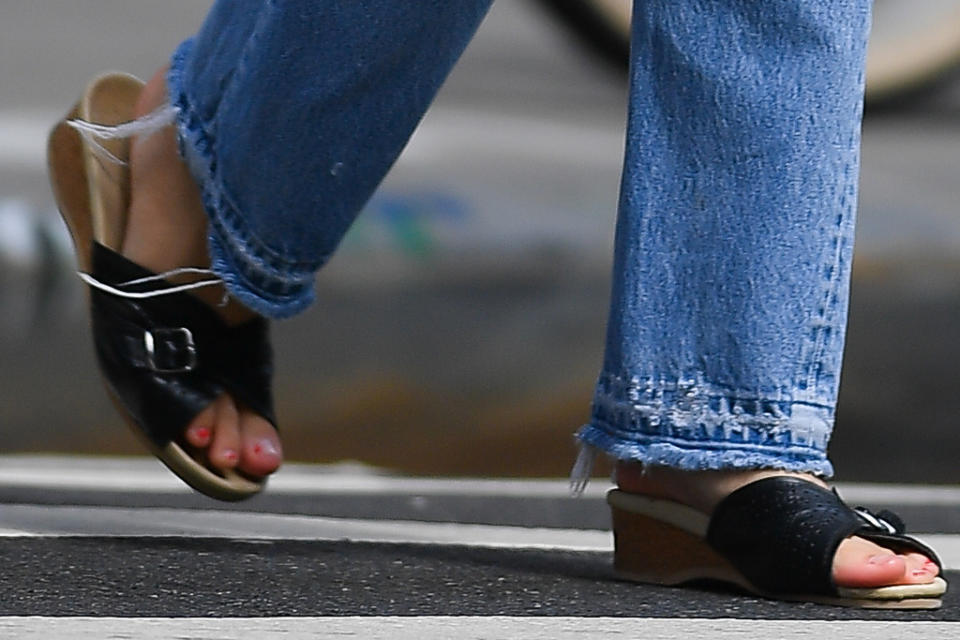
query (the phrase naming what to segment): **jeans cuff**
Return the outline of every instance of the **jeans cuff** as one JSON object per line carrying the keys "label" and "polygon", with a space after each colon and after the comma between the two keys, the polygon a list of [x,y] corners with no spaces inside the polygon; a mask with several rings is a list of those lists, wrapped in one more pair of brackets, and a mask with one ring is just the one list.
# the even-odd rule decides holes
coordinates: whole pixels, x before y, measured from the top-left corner
{"label": "jeans cuff", "polygon": [[614,458],[690,470],[769,468],[812,473],[828,477],[834,472],[825,452],[833,424],[833,408],[825,404],[796,401],[783,391],[764,395],[737,393],[697,380],[685,380],[669,382],[621,378],[604,373],[600,380],[594,402],[591,421],[578,432],[577,437],[583,443],[603,451]]}
{"label": "jeans cuff", "polygon": [[200,189],[204,207],[209,219],[209,247],[212,269],[223,281],[231,296],[258,314],[272,318],[289,317],[304,310],[314,301],[314,266],[288,262],[270,248],[262,244],[246,225],[243,215],[234,204],[217,170],[215,137],[209,134],[210,126],[198,113],[186,92],[184,78],[192,44],[190,39],[179,46],[172,57],[167,79],[170,103],[176,108],[178,141],[181,153]]}

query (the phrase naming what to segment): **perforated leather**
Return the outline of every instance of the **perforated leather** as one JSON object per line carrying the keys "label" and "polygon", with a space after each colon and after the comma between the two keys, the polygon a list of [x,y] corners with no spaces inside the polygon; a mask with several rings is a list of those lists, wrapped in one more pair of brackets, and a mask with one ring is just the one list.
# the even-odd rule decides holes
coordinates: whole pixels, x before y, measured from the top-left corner
{"label": "perforated leather", "polygon": [[887,522],[873,522],[859,515],[842,501],[837,494],[800,478],[776,477],[754,482],[734,492],[715,508],[707,534],[708,543],[735,566],[755,586],[771,594],[813,594],[836,595],[837,589],[832,577],[832,561],[837,548],[843,539],[852,535],[860,535],[888,547],[920,551],[940,564],[934,552],[918,541],[902,534],[902,523],[892,513],[887,516],[901,527],[899,532],[891,532]]}

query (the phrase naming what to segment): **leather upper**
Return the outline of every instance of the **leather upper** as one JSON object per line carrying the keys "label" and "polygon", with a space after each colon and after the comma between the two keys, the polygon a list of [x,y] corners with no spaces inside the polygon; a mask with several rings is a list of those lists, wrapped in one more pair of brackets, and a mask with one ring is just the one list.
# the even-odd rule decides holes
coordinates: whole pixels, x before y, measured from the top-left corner
{"label": "leather upper", "polygon": [[755,586],[771,594],[813,594],[836,595],[837,589],[832,576],[833,557],[841,541],[850,535],[858,535],[895,550],[910,550],[922,553],[940,565],[940,560],[932,549],[903,533],[903,523],[893,514],[884,511],[877,515],[847,506],[836,493],[799,478],[775,477],[756,481],[732,493],[716,507],[707,534],[708,543],[735,566]]}
{"label": "leather upper", "polygon": [[[221,393],[226,392],[239,404],[249,408],[276,426],[271,393],[272,357],[267,322],[259,317],[237,326],[228,326],[215,311],[193,296],[180,292],[144,299],[129,299],[91,288],[91,315],[97,356],[108,385],[133,419],[155,445],[160,446],[179,438],[186,426]],[[92,248],[92,275],[103,283],[114,286],[155,274],[95,242]],[[124,291],[157,289],[156,281],[142,285],[125,286]]]}

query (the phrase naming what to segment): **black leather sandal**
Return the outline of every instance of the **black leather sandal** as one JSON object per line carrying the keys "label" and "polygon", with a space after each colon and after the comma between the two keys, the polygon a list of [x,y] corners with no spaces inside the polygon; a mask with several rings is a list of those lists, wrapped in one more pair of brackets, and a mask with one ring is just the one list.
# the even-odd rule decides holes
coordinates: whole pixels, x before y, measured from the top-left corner
{"label": "black leather sandal", "polygon": [[191,455],[181,436],[192,419],[224,392],[276,426],[270,389],[272,359],[267,322],[260,317],[235,327],[227,326],[215,311],[182,290],[196,285],[175,285],[121,256],[119,250],[125,230],[129,196],[129,176],[126,164],[129,146],[127,139],[86,140],[69,122],[76,120],[110,126],[132,121],[132,107],[144,84],[132,76],[113,73],[94,78],[71,113],[53,129],[48,142],[48,162],[51,181],[61,214],[71,233],[82,277],[90,286],[90,308],[96,354],[108,393],[129,426],[142,438],[153,453],[192,488],[217,499],[238,500],[250,497],[264,489],[266,478],[249,478],[235,471],[213,469]]}
{"label": "black leather sandal", "polygon": [[628,580],[665,585],[677,585],[701,580],[719,581],[771,599],[812,602],[864,608],[932,609],[939,607],[947,583],[939,576],[932,583],[861,589],[837,587],[832,578],[832,559],[842,539],[855,535],[896,551],[914,551],[929,557],[942,569],[942,563],[932,549],[904,533],[903,523],[891,512],[876,514],[847,506],[836,493],[796,477],[776,477],[759,480],[734,491],[718,505],[711,517],[682,504],[614,490],[607,495],[612,509],[615,544],[614,564],[618,574]]}

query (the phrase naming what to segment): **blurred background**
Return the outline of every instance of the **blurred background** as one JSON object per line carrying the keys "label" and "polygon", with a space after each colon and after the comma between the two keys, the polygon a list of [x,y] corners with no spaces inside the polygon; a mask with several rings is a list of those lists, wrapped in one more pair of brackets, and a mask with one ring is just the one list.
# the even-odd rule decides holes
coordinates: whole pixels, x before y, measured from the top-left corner
{"label": "blurred background", "polygon": [[[626,97],[616,14],[624,9],[613,0],[613,14],[583,13],[582,2],[559,2],[568,24],[544,1],[514,0],[498,2],[384,185],[358,220],[335,259],[318,277],[318,303],[305,315],[275,324],[277,405],[288,459],[313,462],[354,461],[419,474],[564,476],[576,454],[571,434],[587,419],[593,383],[601,363]],[[956,188],[960,159],[960,82],[954,72],[960,19],[957,2],[915,3],[877,0],[877,17],[888,16],[875,30],[878,69],[898,70],[914,52],[909,43],[937,43],[938,50],[899,81],[879,78],[864,127],[862,188],[849,333],[833,458],[843,481],[960,482],[960,375],[960,218]],[[72,255],[46,183],[43,155],[46,133],[94,73],[118,68],[147,78],[200,23],[209,1],[46,0],[0,5],[0,416],[5,452],[142,454],[142,450],[111,409],[95,372],[79,282],[72,273]],[[599,52],[588,41],[606,42]]]}

